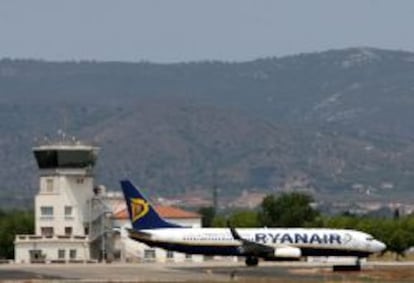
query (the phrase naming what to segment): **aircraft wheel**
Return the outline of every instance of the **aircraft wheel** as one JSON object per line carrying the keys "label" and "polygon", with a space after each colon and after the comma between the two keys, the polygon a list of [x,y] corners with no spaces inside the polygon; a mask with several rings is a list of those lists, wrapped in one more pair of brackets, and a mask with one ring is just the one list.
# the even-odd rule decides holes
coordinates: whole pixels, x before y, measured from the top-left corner
{"label": "aircraft wheel", "polygon": [[258,258],[254,257],[250,257],[250,256],[246,258],[245,262],[247,266],[257,266],[258,264]]}

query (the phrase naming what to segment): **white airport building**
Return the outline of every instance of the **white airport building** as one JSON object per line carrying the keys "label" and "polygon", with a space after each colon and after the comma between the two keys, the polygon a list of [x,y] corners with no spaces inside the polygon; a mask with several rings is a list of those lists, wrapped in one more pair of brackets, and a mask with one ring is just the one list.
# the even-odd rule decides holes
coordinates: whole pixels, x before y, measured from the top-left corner
{"label": "white airport building", "polygon": [[[169,252],[159,249],[154,249],[134,241],[128,238],[123,227],[130,225],[121,193],[107,192],[103,186],[95,186],[93,171],[99,148],[71,141],[44,145],[32,149],[39,169],[39,190],[35,198],[35,230],[33,235],[15,235],[15,263],[92,262],[104,260],[141,261],[201,261],[203,256],[192,256]],[[187,226],[200,227],[201,223],[201,215],[176,208],[158,206],[157,211],[165,218],[173,222]]]}

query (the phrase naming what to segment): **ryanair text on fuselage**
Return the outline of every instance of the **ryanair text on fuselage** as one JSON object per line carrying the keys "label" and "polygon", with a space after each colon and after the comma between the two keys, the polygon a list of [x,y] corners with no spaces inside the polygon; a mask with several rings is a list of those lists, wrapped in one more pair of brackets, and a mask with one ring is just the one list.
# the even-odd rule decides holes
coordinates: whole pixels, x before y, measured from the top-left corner
{"label": "ryanair text on fuselage", "polygon": [[348,238],[346,241],[345,237],[341,237],[341,235],[336,233],[326,233],[322,234],[318,233],[279,233],[263,232],[255,233],[255,242],[260,243],[266,244],[270,243],[277,244],[321,244],[340,245],[349,240]]}

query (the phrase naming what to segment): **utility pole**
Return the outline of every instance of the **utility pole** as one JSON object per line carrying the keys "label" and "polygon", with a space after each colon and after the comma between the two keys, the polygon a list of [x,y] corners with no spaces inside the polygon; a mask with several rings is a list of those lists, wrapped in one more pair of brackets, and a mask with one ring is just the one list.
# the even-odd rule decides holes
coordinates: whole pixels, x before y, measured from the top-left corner
{"label": "utility pole", "polygon": [[214,184],[213,187],[213,205],[214,213],[215,215],[218,211],[218,188],[216,184]]}

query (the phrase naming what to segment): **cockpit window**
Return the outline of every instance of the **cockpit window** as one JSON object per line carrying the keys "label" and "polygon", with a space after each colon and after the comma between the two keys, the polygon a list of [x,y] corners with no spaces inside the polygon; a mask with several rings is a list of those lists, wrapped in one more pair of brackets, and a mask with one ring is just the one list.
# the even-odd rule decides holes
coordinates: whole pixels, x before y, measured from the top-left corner
{"label": "cockpit window", "polygon": [[366,240],[369,241],[373,241],[375,239],[372,237],[367,237]]}

